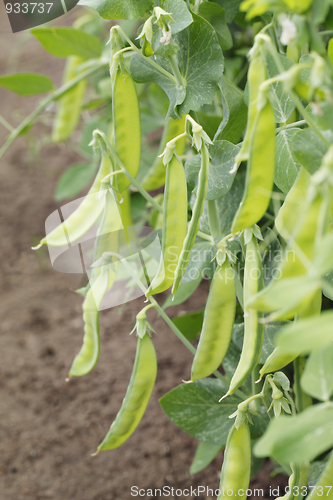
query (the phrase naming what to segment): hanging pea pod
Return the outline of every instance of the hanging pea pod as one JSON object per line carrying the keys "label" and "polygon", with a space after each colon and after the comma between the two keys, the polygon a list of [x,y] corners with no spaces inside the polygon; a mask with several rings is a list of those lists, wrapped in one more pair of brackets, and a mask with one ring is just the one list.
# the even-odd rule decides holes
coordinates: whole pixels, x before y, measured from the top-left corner
{"label": "hanging pea pod", "polygon": [[[134,82],[127,70],[118,68],[112,76],[112,92],[114,139],[114,146],[118,156],[121,161],[130,174],[135,178],[139,169],[141,153],[141,128],[139,104],[138,98]],[[124,174],[120,174],[117,179],[119,191],[122,191],[131,184]]]}
{"label": "hanging pea pod", "polygon": [[191,380],[194,381],[198,379],[210,376],[221,364],[229,346],[235,317],[236,301],[235,280],[234,271],[231,266],[227,257],[225,256],[224,264],[218,266],[213,277],[205,310],[204,317],[203,326],[199,342],[192,366],[191,375]]}
{"label": "hanging pea pod", "polygon": [[207,146],[203,142],[201,150],[201,166],[198,179],[198,183],[197,194],[192,213],[192,217],[188,227],[187,233],[184,242],[175,273],[174,282],[172,290],[173,295],[177,292],[180,282],[184,275],[189,259],[189,254],[194,244],[196,236],[199,230],[200,224],[200,218],[203,212],[205,199],[206,198],[208,181],[209,163],[209,156]]}
{"label": "hanging pea pod", "polygon": [[288,481],[288,491],[284,496],[276,498],[279,500],[295,500],[304,498],[304,489],[306,489],[308,482],[308,464],[291,464],[292,473]]}
{"label": "hanging pea pod", "polygon": [[[280,370],[296,359],[298,355],[282,352],[280,347],[276,347],[272,353],[268,357],[264,365],[260,370],[260,379],[266,374],[272,372],[278,371]],[[298,315],[297,319],[303,319],[307,317],[319,315],[321,311],[322,299],[322,293],[321,289],[314,293],[314,296],[303,305]]]}
{"label": "hanging pea pod", "polygon": [[137,348],[135,361],[129,385],[121,407],[109,431],[102,442],[97,448],[97,452],[101,450],[110,450],[118,447],[126,441],[132,434],[140,423],[149,401],[155,382],[157,370],[157,363],[155,350],[152,342],[147,332],[142,338],[138,336],[137,343]]}
{"label": "hanging pea pod", "polygon": [[231,380],[229,389],[227,395],[231,394],[244,383],[247,378],[249,377],[261,358],[261,353],[264,337],[264,326],[260,320],[264,317],[261,312],[249,307],[249,303],[254,295],[263,288],[263,274],[262,263],[259,248],[256,240],[253,235],[246,246],[243,293],[244,297],[244,338],[241,356],[235,372]]}
{"label": "hanging pea pod", "polygon": [[162,254],[158,270],[146,295],[147,296],[165,291],[173,284],[176,267],[186,234],[187,224],[187,187],[185,174],[183,166],[178,160],[175,155],[168,165],[167,164],[163,212],[162,247]]}
{"label": "hanging pea pod", "polygon": [[262,218],[266,211],[269,204],[273,185],[275,166],[275,117],[272,105],[267,95],[264,103],[258,112],[253,127],[253,132],[250,144],[249,158],[248,160],[245,187],[242,201],[236,213],[232,226],[232,232],[235,233],[255,224]]}
{"label": "hanging pea pod", "polygon": [[275,221],[276,228],[284,239],[288,240],[291,236],[294,230],[303,214],[306,207],[307,194],[310,186],[311,176],[307,170],[302,166],[293,185],[288,193],[282,206],[279,211]]}
{"label": "hanging pea pod", "polygon": [[[94,224],[103,211],[105,204],[105,196],[106,190],[101,191],[101,182],[105,176],[111,173],[112,167],[108,156],[102,150],[102,155],[100,167],[92,186],[77,209],[62,223],[41,240],[40,245],[46,244],[52,246],[66,246],[70,243],[74,242],[86,233]],[[115,218],[118,216],[115,213]]]}
{"label": "hanging pea pod", "polygon": [[225,449],[220,481],[219,494],[217,500],[221,500],[223,498],[246,499],[246,492],[249,486],[251,469],[251,439],[249,426],[246,418],[241,426],[237,429],[234,424],[229,433]]}
{"label": "hanging pea pod", "polygon": [[76,376],[82,376],[90,372],[96,364],[98,359],[100,350],[99,327],[99,312],[102,302],[107,291],[114,281],[115,274],[110,265],[105,265],[98,276],[92,284],[86,295],[83,306],[84,332],[83,344],[81,349],[77,356],[76,356],[69,372],[69,377]]}
{"label": "hanging pea pod", "polygon": [[258,113],[258,103],[259,91],[260,85],[267,79],[266,61],[263,40],[259,37],[255,37],[255,43],[250,53],[250,61],[248,73],[249,102],[247,126],[244,139],[240,150],[235,160],[237,163],[243,161],[248,160],[250,148],[251,139],[254,132],[254,126]]}
{"label": "hanging pea pod", "polygon": [[[61,142],[67,140],[75,130],[78,124],[80,117],[82,103],[86,88],[87,82],[85,78],[79,82],[62,97],[59,101],[57,112],[54,120],[52,134],[52,140],[55,142]],[[78,67],[84,62],[84,59],[76,56],[72,56],[67,59],[65,70],[63,83],[67,83],[78,75],[76,71]]]}
{"label": "hanging pea pod", "polygon": [[[185,126],[185,115],[180,119],[167,118],[166,122],[161,140],[156,159],[144,178],[142,182],[142,187],[146,190],[154,190],[163,186],[165,182],[166,172],[163,162],[163,158],[159,156],[164,150],[167,143],[177,136],[184,132]],[[184,153],[186,142],[186,137],[184,136],[177,141],[176,148],[177,153],[180,157]]]}

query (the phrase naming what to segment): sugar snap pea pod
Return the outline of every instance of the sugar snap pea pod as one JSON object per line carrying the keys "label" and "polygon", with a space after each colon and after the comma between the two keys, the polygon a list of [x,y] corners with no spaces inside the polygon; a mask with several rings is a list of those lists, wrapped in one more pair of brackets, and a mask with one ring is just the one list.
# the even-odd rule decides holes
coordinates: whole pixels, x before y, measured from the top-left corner
{"label": "sugar snap pea pod", "polygon": [[291,464],[292,473],[288,481],[288,490],[284,496],[278,498],[277,500],[295,500],[299,498],[304,498],[304,495],[301,494],[304,493],[304,488],[306,488],[308,483],[308,464]]}
{"label": "sugar snap pea pod", "polygon": [[75,358],[69,372],[69,377],[76,376],[82,376],[90,372],[96,364],[98,359],[100,350],[99,327],[99,310],[104,297],[114,278],[114,273],[110,266],[103,266],[103,269],[88,291],[83,304],[84,333],[83,344],[81,350]]}
{"label": "sugar snap pea pod", "polygon": [[[164,150],[168,142],[182,133],[185,128],[185,115],[183,115],[181,119],[168,118],[166,122],[161,140],[156,159],[155,161],[142,181],[142,187],[146,190],[154,190],[163,186],[165,182],[166,172],[165,166],[163,163],[163,158],[159,156]],[[185,135],[176,142],[176,151],[180,156],[184,153],[186,141]]]}
{"label": "sugar snap pea pod", "polygon": [[282,206],[281,207],[275,220],[275,224],[278,231],[284,239],[288,240],[293,232],[304,212],[306,205],[307,194],[309,189],[311,177],[310,173],[302,166],[293,185],[288,193]]}
{"label": "sugar snap pea pod", "polygon": [[242,201],[236,213],[232,226],[232,232],[235,233],[255,224],[262,218],[266,211],[270,200],[274,177],[275,163],[275,118],[274,111],[269,99],[266,97],[266,102],[260,110],[254,122],[247,169],[245,188]]}
{"label": "sugar snap pea pod", "polygon": [[224,263],[216,269],[211,285],[204,315],[204,319],[203,326],[199,342],[192,366],[191,375],[191,380],[194,381],[198,379],[210,376],[221,364],[229,346],[234,322],[236,305],[236,296],[234,271],[230,265],[227,256]]}
{"label": "sugar snap pea pod", "polygon": [[306,498],[309,500],[319,500],[323,497],[328,500],[332,500],[333,498],[333,452],[331,452],[330,456],[326,465],[315,486],[311,491],[310,495]]}
{"label": "sugar snap pea pod", "polygon": [[329,211],[328,200],[320,191],[316,191],[311,195],[303,214],[290,239],[288,247],[285,252],[283,260],[280,267],[280,279],[295,276],[299,276],[305,274],[308,270],[308,263],[313,261],[316,245],[320,238],[326,231],[328,224],[328,217]]}
{"label": "sugar snap pea pod", "polygon": [[246,246],[243,293],[244,299],[244,337],[242,351],[238,366],[231,380],[228,395],[233,393],[237,388],[241,386],[250,375],[259,361],[261,356],[261,351],[264,338],[264,326],[260,321],[263,315],[248,305],[252,297],[263,288],[263,274],[262,263],[259,248],[254,236],[253,236]]}
{"label": "sugar snap pea pod", "polygon": [[246,499],[246,491],[249,487],[251,468],[251,439],[249,426],[246,418],[243,423],[237,430],[234,424],[229,433],[225,449],[220,481],[219,494],[217,500],[224,498]]}
{"label": "sugar snap pea pod", "polygon": [[[119,67],[116,72],[112,77],[112,91],[114,142],[115,147],[118,157],[131,175],[135,178],[139,169],[141,153],[141,128],[139,104],[138,98],[134,82],[131,76],[125,68],[124,75]],[[118,190],[122,191],[131,184],[124,174],[118,175]]]}
{"label": "sugar snap pea pod", "polygon": [[250,144],[256,118],[258,113],[257,102],[258,102],[259,90],[260,85],[267,79],[266,62],[264,51],[264,46],[263,41],[259,38],[257,38],[253,47],[249,66],[248,75],[249,101],[247,126],[243,142],[235,161],[238,162],[244,161],[248,159],[249,155]]}
{"label": "sugar snap pea pod", "polygon": [[102,442],[96,450],[107,450],[117,448],[127,440],[135,430],[140,422],[148,404],[155,382],[157,370],[157,363],[155,350],[152,341],[147,332],[142,338],[138,337],[137,342],[137,348],[135,361],[129,385],[124,400],[115,420],[112,424],[109,431]]}
{"label": "sugar snap pea pod", "polygon": [[196,236],[199,230],[200,218],[203,212],[205,199],[206,198],[208,181],[209,163],[209,156],[207,147],[203,142],[201,150],[201,166],[198,179],[198,184],[196,200],[193,208],[191,221],[190,221],[187,232],[179,258],[175,274],[174,282],[172,290],[173,295],[177,292],[180,282],[185,272],[186,267],[188,263],[190,250],[191,250],[194,244]]}
{"label": "sugar snap pea pod", "polygon": [[41,240],[41,245],[45,244],[53,246],[64,246],[77,240],[91,228],[101,214],[105,204],[105,197],[100,192],[102,179],[111,172],[111,162],[106,154],[102,152],[101,164],[95,179],[89,191],[77,209],[62,223]]}
{"label": "sugar snap pea pod", "polygon": [[178,159],[174,156],[166,169],[166,178],[163,213],[162,246],[162,254],[158,270],[147,293],[147,296],[165,291],[173,284],[176,267],[186,234],[187,224],[187,188],[185,172],[182,164],[179,163]]}
{"label": "sugar snap pea pod", "polygon": [[[85,79],[83,79],[63,96],[59,101],[57,111],[53,125],[52,136],[52,140],[55,142],[61,142],[67,140],[75,130],[78,124],[80,117],[82,103],[86,88],[87,83]],[[72,56],[67,59],[64,76],[64,83],[68,82],[77,76],[76,68],[85,61],[83,59],[76,56]]]}
{"label": "sugar snap pea pod", "polygon": [[[282,352],[280,347],[276,347],[272,353],[268,357],[265,363],[259,372],[260,374],[260,379],[266,374],[272,372],[278,371],[280,370],[296,359],[297,355],[293,354]],[[321,311],[322,301],[322,290],[317,290],[313,297],[304,304],[301,309],[298,315],[297,319],[303,319],[312,316],[319,315]]]}

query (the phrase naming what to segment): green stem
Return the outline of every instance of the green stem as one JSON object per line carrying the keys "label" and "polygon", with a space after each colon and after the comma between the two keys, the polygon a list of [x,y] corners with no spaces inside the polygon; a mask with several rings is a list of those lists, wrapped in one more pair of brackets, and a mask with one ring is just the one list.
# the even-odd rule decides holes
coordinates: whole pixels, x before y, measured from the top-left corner
{"label": "green stem", "polygon": [[178,65],[176,61],[175,56],[171,55],[173,56],[168,56],[168,59],[172,69],[174,75],[177,81],[178,85],[183,86],[184,86],[184,83],[183,78],[180,72]]}
{"label": "green stem", "polygon": [[208,234],[201,232],[203,231],[198,231],[197,236],[200,237],[200,238],[210,242],[213,246],[215,244],[214,239],[211,235],[206,235]]}
{"label": "green stem", "polygon": [[171,80],[176,83],[177,83],[175,76],[170,73],[161,66],[157,64],[154,60],[148,57],[146,57],[142,54],[141,50],[137,48],[127,36],[125,32],[122,30],[120,26],[117,26],[117,29],[129,44],[131,46],[132,50],[136,52],[138,54],[156,69],[170,80]]}
{"label": "green stem", "polygon": [[61,87],[58,90],[41,101],[37,108],[27,117],[26,117],[18,127],[11,132],[7,138],[5,143],[0,150],[0,160],[6,152],[14,141],[24,130],[26,128],[30,127],[38,116],[40,115],[51,102],[58,99],[69,90],[82,80],[83,80],[108,63],[99,63],[99,65],[89,69],[79,75],[71,80]]}
{"label": "green stem", "polygon": [[300,373],[299,358],[297,358],[293,361],[294,373],[294,390],[295,394],[296,406],[298,412],[302,412],[303,408],[302,391],[300,383]]}
{"label": "green stem", "polygon": [[298,120],[300,121],[292,122],[294,123],[284,125],[277,128],[276,129],[276,133],[278,133],[281,131],[296,127],[302,126],[307,124],[307,121],[305,120]]}
{"label": "green stem", "polygon": [[12,127],[0,114],[0,122],[9,132],[13,132],[14,128],[15,127]]}

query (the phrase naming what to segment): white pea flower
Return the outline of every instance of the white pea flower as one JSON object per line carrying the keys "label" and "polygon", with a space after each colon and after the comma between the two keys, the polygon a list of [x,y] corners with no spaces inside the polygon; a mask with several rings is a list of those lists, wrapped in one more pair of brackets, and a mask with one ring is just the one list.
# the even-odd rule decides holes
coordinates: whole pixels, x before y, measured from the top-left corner
{"label": "white pea flower", "polygon": [[282,29],[282,33],[280,39],[281,44],[286,46],[288,45],[296,38],[297,34],[297,30],[296,26],[293,21],[286,16],[285,15],[281,15],[280,17],[279,15],[279,21],[281,25]]}

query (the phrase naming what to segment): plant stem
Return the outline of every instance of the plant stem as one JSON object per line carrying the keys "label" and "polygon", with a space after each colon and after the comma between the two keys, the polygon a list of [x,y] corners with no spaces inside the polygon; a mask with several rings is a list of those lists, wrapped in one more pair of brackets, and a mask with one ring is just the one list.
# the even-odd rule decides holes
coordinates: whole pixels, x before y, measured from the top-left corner
{"label": "plant stem", "polygon": [[218,218],[217,209],[216,205],[215,200],[208,200],[208,211],[209,225],[212,236],[214,240],[219,234],[219,229]]}
{"label": "plant stem", "polygon": [[297,411],[300,412],[303,410],[302,391],[300,383],[300,372],[299,359],[298,357],[293,361],[294,373],[294,388],[296,404]]}
{"label": "plant stem", "polygon": [[296,127],[302,126],[307,124],[307,121],[305,120],[300,120],[295,122],[294,122],[290,124],[284,125],[277,128],[276,129],[276,133],[278,133],[284,130],[285,130]]}
{"label": "plant stem", "polygon": [[94,66],[94,67],[87,70],[71,80],[67,83],[58,89],[58,90],[41,101],[38,106],[29,116],[24,119],[20,125],[9,134],[5,143],[0,150],[0,160],[6,152],[17,137],[22,134],[24,130],[32,125],[35,120],[45,109],[51,102],[58,99],[69,90],[82,80],[86,78],[102,67],[108,63],[99,63],[98,66]]}
{"label": "plant stem", "polygon": [[146,61],[166,77],[171,80],[177,83],[175,76],[170,73],[152,59],[150,57],[146,57],[142,54],[141,50],[137,48],[127,36],[125,32],[122,30],[120,26],[117,26],[117,29],[129,44],[131,46],[132,50],[136,52],[138,54]]}
{"label": "plant stem", "polygon": [[14,128],[15,127],[12,127],[0,114],[0,122],[9,132],[13,132]]}
{"label": "plant stem", "polygon": [[184,81],[179,69],[178,65],[174,56],[168,56],[168,59],[172,69],[174,75],[177,81],[178,85],[183,86],[184,86]]}

